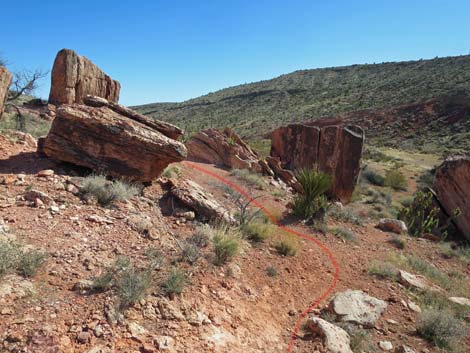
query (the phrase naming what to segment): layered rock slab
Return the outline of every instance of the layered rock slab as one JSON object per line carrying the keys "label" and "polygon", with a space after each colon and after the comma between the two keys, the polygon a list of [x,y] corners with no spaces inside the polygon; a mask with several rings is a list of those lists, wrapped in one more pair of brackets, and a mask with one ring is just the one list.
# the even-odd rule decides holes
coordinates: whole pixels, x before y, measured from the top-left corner
{"label": "layered rock slab", "polygon": [[213,164],[234,169],[248,169],[257,172],[261,172],[262,168],[260,164],[258,155],[231,129],[227,127],[222,131],[212,128],[202,130],[188,140],[186,144],[188,151],[188,159],[193,161]]}
{"label": "layered rock slab", "polygon": [[294,171],[303,168],[311,168],[315,166],[321,171],[329,174],[333,180],[329,192],[331,196],[343,202],[349,202],[356,186],[360,171],[360,163],[364,139],[364,132],[359,126],[342,126],[338,125],[326,126],[314,126],[312,122],[308,124],[292,124],[275,129],[272,134],[271,156],[280,160],[282,168]]}
{"label": "layered rock slab", "polygon": [[168,164],[186,159],[187,152],[184,145],[142,122],[120,114],[106,106],[98,107],[91,107],[83,105],[61,105],[57,110],[57,116],[52,125],[49,134],[40,144],[40,152],[51,158],[89,168],[101,173],[137,181],[149,182],[158,177]]}
{"label": "layered rock slab", "polygon": [[87,95],[91,95],[101,97],[113,102],[118,102],[120,91],[120,83],[104,73],[101,69],[88,59],[69,49],[61,49],[58,53],[55,59],[51,75],[51,88],[49,98],[49,102],[56,105],[77,103],[79,104],[83,103],[84,99]]}
{"label": "layered rock slab", "polygon": [[467,240],[470,240],[470,156],[459,156],[457,157],[451,157],[445,160],[441,166],[437,170],[433,187],[440,205],[448,217],[452,217],[455,210],[460,210],[460,215],[453,220],[458,229]]}
{"label": "layered rock slab", "polygon": [[0,119],[3,113],[5,103],[7,98],[9,86],[10,86],[12,78],[12,74],[4,67],[0,65]]}

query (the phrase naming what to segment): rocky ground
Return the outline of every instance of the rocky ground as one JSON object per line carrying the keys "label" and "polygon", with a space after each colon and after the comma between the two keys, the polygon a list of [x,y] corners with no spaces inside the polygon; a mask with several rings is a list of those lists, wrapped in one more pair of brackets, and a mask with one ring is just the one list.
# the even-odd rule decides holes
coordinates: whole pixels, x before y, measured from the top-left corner
{"label": "rocky ground", "polygon": [[[16,272],[8,272],[0,280],[0,352],[232,352],[288,352],[292,332],[298,321],[301,325],[292,345],[292,352],[327,352],[328,340],[311,334],[318,325],[299,318],[308,306],[322,296],[335,279],[335,269],[329,256],[309,237],[296,239],[299,250],[295,256],[281,256],[274,248],[275,241],[286,233],[274,227],[270,238],[259,245],[243,239],[241,252],[228,264],[216,267],[212,262],[213,250],[210,244],[200,249],[200,257],[193,262],[182,256],[182,245],[202,226],[187,209],[181,209],[168,198],[164,178],[145,188],[130,200],[116,203],[111,207],[102,207],[91,200],[84,200],[79,194],[81,170],[39,157],[35,152],[34,141],[0,137],[0,238],[12,240],[27,249],[37,249],[48,255],[35,275],[29,277]],[[346,315],[337,311],[339,321],[347,315],[365,315],[359,304],[366,294],[379,300],[365,310],[370,320],[351,331],[351,345],[355,352],[404,351],[403,344],[418,352],[440,352],[438,348],[415,333],[419,312],[425,310],[426,298],[415,286],[426,285],[425,292],[437,286],[441,297],[470,297],[468,282],[470,271],[469,262],[455,256],[443,256],[442,245],[428,240],[402,236],[404,249],[397,247],[396,236],[376,228],[378,221],[372,215],[376,204],[364,201],[368,194],[359,195],[353,204],[335,213],[322,228],[303,224],[290,216],[287,206],[292,196],[279,184],[264,177],[262,190],[222,169],[209,165],[197,164],[247,190],[286,226],[316,239],[330,250],[339,267],[339,277],[332,292],[312,310],[315,315],[331,322],[336,309],[324,310],[333,295],[349,290],[361,290],[358,300],[346,299]],[[114,290],[90,291],[90,280],[100,276],[121,256],[127,256],[137,269],[151,268],[151,285],[145,296],[126,310],[117,310],[117,295]],[[183,161],[178,164],[180,171],[174,178],[189,179],[197,183],[215,200],[235,213],[236,208],[226,186]],[[185,274],[188,281],[181,295],[166,295],[161,285],[175,268]],[[469,320],[469,308],[464,304],[460,304],[463,320]],[[381,264],[394,265],[391,271],[372,271]],[[415,264],[418,260],[431,265],[434,270]],[[468,339],[460,341],[461,351],[470,343]],[[394,270],[408,271],[395,274]]]}

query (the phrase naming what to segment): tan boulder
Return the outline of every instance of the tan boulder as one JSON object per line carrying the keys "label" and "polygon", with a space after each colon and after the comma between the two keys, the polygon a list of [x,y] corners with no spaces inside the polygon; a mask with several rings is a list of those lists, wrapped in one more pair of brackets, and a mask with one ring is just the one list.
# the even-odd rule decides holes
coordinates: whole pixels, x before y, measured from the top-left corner
{"label": "tan boulder", "polygon": [[74,104],[60,106],[57,110],[57,116],[53,122],[48,136],[38,144],[38,152],[56,160],[63,161],[90,168],[97,172],[138,181],[148,182],[158,177],[168,164],[184,160],[187,153],[185,146],[181,143],[166,136],[151,125],[121,114],[105,106],[99,107],[92,107],[81,105]]}
{"label": "tan boulder", "polygon": [[101,97],[113,102],[119,102],[120,84],[102,71],[93,63],[85,57],[79,55],[72,50],[68,49],[61,49],[58,53],[54,62],[51,77],[51,88],[49,98],[50,103],[58,105],[62,104],[83,103],[84,98],[88,95]]}
{"label": "tan boulder", "polygon": [[10,86],[12,78],[12,74],[4,67],[0,65],[0,119],[3,113],[5,103],[7,98],[9,86]]}
{"label": "tan boulder", "polygon": [[364,141],[364,132],[359,126],[341,126],[337,125],[325,126],[315,126],[313,122],[306,124],[292,124],[276,129],[272,134],[271,156],[279,159],[282,168],[294,171],[301,168],[310,168],[316,165],[319,170],[329,174],[333,180],[329,192],[331,196],[345,203],[350,201],[357,182],[360,170],[360,162],[362,155],[362,149]]}
{"label": "tan boulder", "polygon": [[225,128],[223,132],[213,128],[209,128],[201,131],[187,141],[186,146],[188,150],[188,159],[194,161],[213,164],[234,169],[249,169],[256,172],[262,172],[258,156],[231,128]]}
{"label": "tan boulder", "polygon": [[437,198],[444,212],[448,217],[452,216],[455,210],[459,209],[461,214],[453,220],[458,229],[467,240],[470,240],[470,157],[453,157],[446,159],[443,163],[437,170],[433,187],[437,196]]}

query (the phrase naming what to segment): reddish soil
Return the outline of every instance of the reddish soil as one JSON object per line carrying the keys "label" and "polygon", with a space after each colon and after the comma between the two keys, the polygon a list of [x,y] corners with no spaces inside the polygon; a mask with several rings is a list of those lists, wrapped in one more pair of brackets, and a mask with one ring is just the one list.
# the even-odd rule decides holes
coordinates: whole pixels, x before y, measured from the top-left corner
{"label": "reddish soil", "polygon": [[[329,258],[314,241],[299,238],[300,250],[295,257],[282,257],[274,250],[272,241],[256,246],[244,241],[242,253],[228,266],[216,267],[210,263],[211,248],[204,249],[204,256],[192,265],[180,261],[179,243],[193,234],[196,224],[173,216],[163,216],[159,201],[165,192],[158,182],[145,189],[142,196],[106,209],[93,204],[85,204],[76,196],[64,190],[63,185],[71,172],[68,168],[37,156],[33,147],[12,142],[0,135],[0,177],[11,177],[14,182],[0,185],[0,216],[10,227],[19,242],[47,251],[49,257],[36,276],[27,280],[9,275],[0,280],[0,293],[3,282],[14,281],[12,294],[0,298],[0,352],[44,352],[146,352],[159,351],[153,340],[169,335],[174,341],[170,352],[286,352],[294,329],[301,313],[323,294],[334,280],[335,270]],[[470,268],[454,259],[443,259],[435,243],[425,240],[407,239],[406,250],[399,250],[387,242],[392,236],[374,228],[376,222],[368,219],[363,227],[332,221],[327,224],[331,228],[342,226],[357,234],[357,243],[346,242],[330,233],[323,235],[287,216],[286,205],[291,196],[274,197],[269,190],[254,190],[224,170],[208,165],[201,166],[250,191],[265,208],[277,214],[285,213],[281,222],[294,230],[314,237],[330,250],[340,267],[339,278],[333,292],[349,289],[360,289],[378,298],[388,301],[388,308],[374,329],[369,330],[374,346],[381,340],[390,340],[395,347],[405,343],[419,352],[438,352],[438,350],[415,334],[416,314],[403,306],[399,300],[407,300],[410,294],[399,285],[389,281],[376,279],[367,272],[372,259],[383,260],[391,254],[405,251],[430,261],[444,272],[459,271],[469,278]],[[149,248],[159,249],[164,255],[164,266],[153,274],[155,284],[146,298],[127,311],[123,323],[111,324],[105,315],[106,307],[116,301],[111,292],[87,294],[72,290],[75,283],[98,275],[120,255],[126,255],[139,266],[146,266],[146,253]],[[167,302],[158,285],[174,264],[188,273],[190,282],[181,295],[168,302],[183,315],[178,319],[171,319],[155,308]],[[219,182],[182,162],[183,177],[196,181],[221,203],[233,208]],[[51,214],[47,208],[34,208],[15,201],[29,186],[45,192],[63,206],[58,214]],[[323,352],[322,344],[300,330],[293,343],[292,352]],[[132,227],[131,216],[150,217],[154,223],[150,237],[141,234]],[[16,288],[26,281],[32,284],[34,291],[22,297]],[[37,171],[50,168],[57,172],[52,177],[38,178]],[[86,219],[91,215],[106,217],[111,223],[97,223]],[[135,321],[146,331],[135,335],[128,325]],[[266,272],[268,265],[277,269],[277,276],[269,277]],[[194,321],[197,312],[204,314],[211,320]],[[23,182],[17,180],[17,173],[26,174]],[[390,325],[386,319],[394,319],[399,325]],[[321,308],[327,303],[327,298],[320,303]]]}

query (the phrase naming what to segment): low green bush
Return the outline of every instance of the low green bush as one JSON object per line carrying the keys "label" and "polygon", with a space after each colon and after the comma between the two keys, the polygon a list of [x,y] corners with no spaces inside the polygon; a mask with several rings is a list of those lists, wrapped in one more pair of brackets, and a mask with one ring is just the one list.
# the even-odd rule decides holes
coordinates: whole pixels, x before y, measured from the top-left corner
{"label": "low green bush", "polygon": [[214,264],[219,266],[224,264],[228,262],[236,255],[238,251],[240,246],[240,242],[238,233],[230,228],[226,227],[220,227],[215,230],[212,239],[214,250]]}
{"label": "low green bush", "polygon": [[187,276],[180,270],[176,268],[173,268],[166,279],[162,284],[162,289],[165,294],[171,297],[177,294],[181,294],[188,281]]}
{"label": "low green bush", "polygon": [[369,170],[368,170],[363,173],[363,175],[367,181],[374,185],[381,186],[385,186],[385,177],[373,171]]}
{"label": "low green bush", "polygon": [[104,207],[111,205],[113,202],[127,200],[138,194],[140,190],[135,185],[126,183],[126,182],[118,180],[108,181],[105,176],[99,175],[90,175],[84,179],[84,182],[81,191],[83,195],[90,195],[95,198],[100,205]]}
{"label": "low green bush", "polygon": [[295,215],[304,219],[307,219],[314,216],[318,213],[326,213],[328,206],[327,200],[324,194],[327,192],[331,184],[331,177],[327,174],[313,168],[311,169],[301,169],[296,173],[296,177],[304,192],[296,194],[293,203],[293,211]]}
{"label": "low green bush", "polygon": [[388,186],[395,190],[403,191],[407,191],[408,184],[405,176],[401,171],[397,170],[390,170],[386,172],[385,179],[384,181],[386,186]]}

